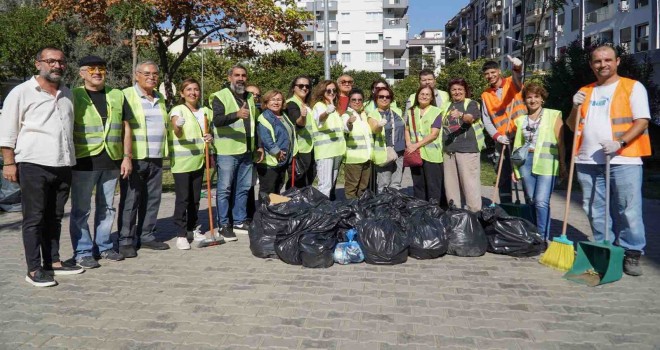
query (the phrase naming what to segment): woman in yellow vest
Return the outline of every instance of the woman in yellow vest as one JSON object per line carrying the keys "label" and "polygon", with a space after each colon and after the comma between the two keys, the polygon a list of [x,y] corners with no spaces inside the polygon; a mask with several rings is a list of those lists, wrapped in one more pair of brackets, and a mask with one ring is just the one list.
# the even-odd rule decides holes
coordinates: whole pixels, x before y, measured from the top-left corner
{"label": "woman in yellow vest", "polygon": [[448,88],[451,100],[443,106],[443,117],[435,127],[441,127],[443,134],[443,148],[444,186],[447,199],[459,207],[466,205],[471,212],[481,211],[480,151],[485,148],[483,125],[481,121],[481,114],[478,103],[467,98],[470,94],[469,86],[464,79],[454,79],[449,82]]}
{"label": "woman in yellow vest", "polygon": [[298,152],[296,139],[295,126],[286,115],[282,113],[284,102],[284,96],[280,91],[272,90],[262,96],[263,113],[257,118],[257,133],[260,140],[263,144],[265,155],[264,161],[257,165],[257,172],[259,176],[259,190],[260,196],[274,193],[279,194],[284,184],[285,176],[287,169],[290,165],[293,158]]}
{"label": "woman in yellow vest", "polygon": [[562,129],[563,123],[561,111],[543,108],[544,101],[548,95],[547,91],[540,84],[534,83],[529,83],[522,89],[522,95],[528,110],[528,114],[521,117],[512,122],[511,128],[517,131],[514,139],[513,150],[528,146],[528,152],[523,164],[514,164],[513,181],[522,180],[527,203],[531,203],[535,207],[538,232],[542,234],[546,241],[550,240],[550,197],[556,180],[556,176],[560,174],[564,177],[564,146],[562,140]]}
{"label": "woman in yellow vest", "polygon": [[372,132],[367,120],[367,114],[364,110],[363,106],[364,96],[362,90],[354,88],[349,93],[349,105],[342,117],[344,123],[344,127],[346,143],[346,150],[344,170],[345,178],[344,186],[345,194],[345,198],[350,199],[357,198],[365,192],[368,187],[371,176],[371,163],[373,149]]}
{"label": "woman in yellow vest", "polygon": [[175,207],[173,217],[174,224],[177,228],[177,235],[176,248],[183,250],[191,249],[187,237],[187,232],[192,231],[195,240],[204,240],[204,235],[197,227],[199,203],[204,171],[205,155],[205,143],[210,143],[213,139],[212,135],[207,132],[208,128],[212,121],[213,114],[209,109],[200,105],[199,101],[201,96],[199,83],[195,79],[189,78],[183,81],[179,89],[182,103],[172,108],[170,115],[172,128],[169,136],[172,141],[170,154],[171,170],[174,178],[175,188]]}
{"label": "woman in yellow vest", "polygon": [[[295,158],[295,174],[294,186],[300,188],[312,185],[315,175],[315,165],[313,157],[313,123],[312,112],[310,106],[311,90],[310,79],[305,76],[297,76],[292,80],[289,91],[289,97],[286,102],[285,111],[289,119],[295,126],[297,137],[298,149],[298,153]],[[291,187],[291,182],[287,180],[286,187],[287,189]],[[289,179],[293,176],[291,173],[292,167],[289,168]]]}
{"label": "woman in yellow vest", "polygon": [[316,163],[317,182],[318,190],[334,201],[334,190],[336,181],[341,163],[346,150],[346,145],[343,130],[343,122],[341,116],[337,113],[336,108],[338,88],[336,82],[329,80],[324,80],[317,84],[312,94],[313,116],[313,138],[314,156]]}
{"label": "woman in yellow vest", "polygon": [[443,181],[443,167],[442,138],[440,138],[440,128],[432,126],[438,118],[442,118],[440,108],[435,105],[435,98],[433,89],[429,87],[422,87],[417,90],[412,107],[406,111],[407,119],[405,136],[406,144],[406,153],[413,153],[419,149],[423,165],[419,167],[411,167],[411,172],[413,183],[414,196],[419,199],[428,200],[434,199],[440,201],[442,195]]}
{"label": "woman in yellow vest", "polygon": [[376,166],[377,178],[377,187],[379,193],[386,187],[391,187],[396,189],[400,189],[403,176],[403,155],[406,147],[405,136],[405,122],[402,111],[394,105],[394,92],[387,86],[385,87],[377,88],[373,96],[373,102],[377,107],[369,113],[369,121],[374,137],[374,146],[373,161]]}
{"label": "woman in yellow vest", "polygon": [[[377,101],[376,94],[378,89],[385,88],[391,88],[389,84],[386,80],[380,78],[372,82],[370,90],[371,94],[367,102],[365,102],[364,109],[367,114],[376,109],[377,107]],[[391,107],[398,108],[397,102],[393,100],[391,102]]]}

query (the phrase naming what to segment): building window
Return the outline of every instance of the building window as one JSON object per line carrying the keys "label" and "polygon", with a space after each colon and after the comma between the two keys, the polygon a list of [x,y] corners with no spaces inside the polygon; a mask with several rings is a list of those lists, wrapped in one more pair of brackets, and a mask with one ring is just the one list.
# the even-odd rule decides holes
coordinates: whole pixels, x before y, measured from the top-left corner
{"label": "building window", "polygon": [[366,12],[368,22],[369,21],[377,21],[381,20],[382,16],[382,12]]}
{"label": "building window", "polygon": [[346,45],[350,44],[350,40],[342,40],[341,43]]}
{"label": "building window", "polygon": [[635,4],[635,8],[638,8],[646,6],[650,3],[649,2],[648,0],[636,0]]}
{"label": "building window", "polygon": [[342,53],[342,62],[347,63],[351,62],[351,54],[349,53]]}
{"label": "building window", "polygon": [[631,49],[630,45],[632,40],[632,31],[631,27],[627,27],[620,30],[620,37],[619,41],[621,46],[625,49],[627,53],[630,53],[630,49]]}
{"label": "building window", "polygon": [[378,40],[371,39],[367,39],[366,42],[366,44],[377,44],[378,42]]}
{"label": "building window", "polygon": [[367,52],[366,55],[366,62],[378,62],[383,60],[383,53],[381,52]]}
{"label": "building window", "polygon": [[580,18],[580,8],[578,7],[576,7],[572,9],[571,16],[571,30],[575,30],[575,29],[579,28]]}
{"label": "building window", "polygon": [[649,47],[649,27],[648,23],[639,25],[635,27],[635,40],[636,48],[635,52],[639,52],[648,51]]}

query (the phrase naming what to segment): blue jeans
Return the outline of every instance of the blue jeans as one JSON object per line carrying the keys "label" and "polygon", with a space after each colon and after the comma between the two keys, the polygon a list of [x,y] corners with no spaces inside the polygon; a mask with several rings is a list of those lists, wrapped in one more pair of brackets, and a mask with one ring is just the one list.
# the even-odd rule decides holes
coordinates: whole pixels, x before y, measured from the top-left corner
{"label": "blue jeans", "polygon": [[[619,242],[617,244],[627,250],[643,251],[646,245],[645,232],[642,215],[642,189],[643,170],[641,165],[611,165],[610,178],[610,206],[608,234],[610,242]],[[605,223],[605,165],[577,164],[577,174],[583,193],[583,207],[589,219],[595,241],[604,241]]]}
{"label": "blue jeans", "polygon": [[229,220],[228,213],[231,201],[233,224],[236,225],[241,224],[247,219],[247,209],[246,211],[248,192],[251,186],[253,166],[251,152],[247,152],[240,155],[217,155],[216,162],[218,169],[217,191],[216,195],[219,226],[229,225]]}
{"label": "blue jeans", "polygon": [[550,225],[551,221],[550,208],[550,198],[555,184],[556,176],[552,175],[539,175],[532,173],[533,161],[533,157],[534,153],[530,152],[524,164],[518,168],[520,174],[523,182],[523,188],[527,199],[532,202],[527,202],[535,207],[537,226],[539,232],[546,240],[550,240]]}
{"label": "blue jeans", "polygon": [[[116,211],[113,206],[115,189],[118,181],[119,170],[74,171],[72,173],[71,200],[72,206],[70,218],[70,233],[74,254],[74,258],[78,259],[92,255],[95,244],[98,248],[99,253],[113,248],[113,243],[110,236]],[[96,187],[94,225],[95,237],[93,241],[88,223],[91,211],[91,200],[94,188]]]}

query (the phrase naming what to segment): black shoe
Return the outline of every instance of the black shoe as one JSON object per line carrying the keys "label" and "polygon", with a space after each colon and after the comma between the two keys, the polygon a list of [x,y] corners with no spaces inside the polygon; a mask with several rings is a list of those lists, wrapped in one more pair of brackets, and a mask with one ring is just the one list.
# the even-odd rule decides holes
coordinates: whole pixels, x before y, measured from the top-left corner
{"label": "black shoe", "polygon": [[114,261],[120,261],[124,260],[124,256],[122,254],[117,252],[112,249],[107,250],[100,253],[100,257],[103,259]]}
{"label": "black shoe", "polygon": [[76,260],[76,265],[85,269],[92,269],[97,268],[101,266],[92,256],[87,256],[83,257],[80,257],[82,258]]}
{"label": "black shoe", "polygon": [[625,253],[623,268],[624,273],[631,276],[642,276],[642,271],[641,267],[639,264],[639,260],[641,256],[641,252],[633,250],[627,250]]}
{"label": "black shoe", "polygon": [[137,253],[135,249],[132,245],[120,245],[119,248],[119,254],[120,254],[125,258],[133,258],[137,257]]}
{"label": "black shoe", "polygon": [[84,268],[78,266],[70,259],[66,261],[61,261],[61,267],[48,266],[44,266],[44,269],[47,274],[55,275],[55,276],[80,274],[84,272]]}
{"label": "black shoe", "polygon": [[244,223],[239,224],[235,224],[233,227],[233,232],[241,234],[248,234],[249,226],[249,224],[244,222]]}
{"label": "black shoe", "polygon": [[39,287],[48,287],[57,285],[57,283],[51,275],[45,273],[43,269],[40,268],[35,271],[33,277],[29,272],[25,278],[26,281],[34,286]]}
{"label": "black shoe", "polygon": [[232,227],[228,225],[221,226],[220,233],[221,236],[226,242],[237,241],[238,239],[233,231]]}
{"label": "black shoe", "polygon": [[155,250],[166,250],[170,248],[168,244],[161,242],[153,241],[149,241],[151,242],[142,242],[140,248]]}

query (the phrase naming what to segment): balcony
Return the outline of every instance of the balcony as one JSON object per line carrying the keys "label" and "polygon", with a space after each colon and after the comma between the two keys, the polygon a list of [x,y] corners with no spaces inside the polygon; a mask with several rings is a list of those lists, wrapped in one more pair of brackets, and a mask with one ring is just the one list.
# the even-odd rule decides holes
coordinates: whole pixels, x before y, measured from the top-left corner
{"label": "balcony", "polygon": [[383,0],[383,9],[402,9],[404,10],[408,8],[408,0]]}
{"label": "balcony", "polygon": [[501,55],[501,48],[499,47],[494,47],[496,48],[492,48],[487,51],[488,56],[493,59],[495,58],[499,58]]}
{"label": "balcony", "polygon": [[[324,46],[322,42],[317,42],[315,46],[313,44],[313,46],[316,51],[320,51],[323,52],[324,50]],[[338,45],[335,41],[334,43],[330,43],[329,47],[329,51],[332,52],[338,52]]]}
{"label": "balcony", "polygon": [[[318,0],[314,2],[311,1],[306,4],[306,10],[310,12],[323,12],[324,10],[324,1],[322,0]],[[337,6],[337,1],[328,1],[328,11],[332,12],[334,11],[336,12],[338,7]]]}
{"label": "balcony", "polygon": [[408,19],[406,18],[384,18],[383,21],[383,28],[386,29],[394,29],[398,28],[407,29],[408,25]]}
{"label": "balcony", "polygon": [[389,50],[404,51],[406,48],[406,40],[384,40],[383,43],[383,49],[385,50]]}
{"label": "balcony", "polygon": [[616,15],[617,11],[616,5],[613,4],[608,6],[602,7],[594,11],[585,14],[585,24],[588,25],[598,23],[612,18]]}
{"label": "balcony", "polygon": [[457,28],[458,24],[458,18],[455,16],[446,23],[445,27],[446,31],[449,31],[453,29]]}
{"label": "balcony", "polygon": [[516,14],[513,18],[513,26],[515,26],[521,23],[522,22],[522,18],[521,14]]}
{"label": "balcony", "polygon": [[490,0],[489,3],[488,10],[489,16],[494,16],[492,15],[498,14],[502,12],[502,0]]}
{"label": "balcony", "polygon": [[[316,30],[321,32],[325,30],[325,21],[319,19],[316,23]],[[338,29],[338,25],[337,21],[330,20],[332,21],[328,21],[329,32],[330,31],[337,31]],[[313,22],[312,25],[313,27]]]}
{"label": "balcony", "polygon": [[406,60],[404,59],[384,59],[383,64],[383,69],[386,70],[405,70],[406,68]]}
{"label": "balcony", "polygon": [[491,37],[496,37],[500,32],[502,28],[502,25],[498,23],[491,25],[490,36]]}

